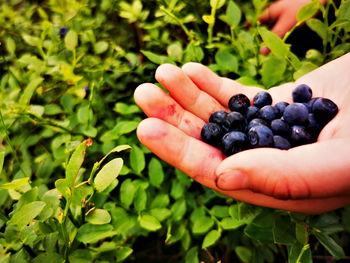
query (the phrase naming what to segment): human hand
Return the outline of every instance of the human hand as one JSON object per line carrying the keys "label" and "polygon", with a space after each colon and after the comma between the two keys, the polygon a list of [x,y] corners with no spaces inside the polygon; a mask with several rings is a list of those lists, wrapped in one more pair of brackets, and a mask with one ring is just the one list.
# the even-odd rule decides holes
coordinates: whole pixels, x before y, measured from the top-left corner
{"label": "human hand", "polygon": [[[266,8],[263,14],[258,18],[261,23],[273,22],[274,26],[272,27],[271,31],[278,35],[281,38],[297,24],[297,20],[296,16],[299,10],[305,5],[313,0],[280,0],[273,3]],[[269,53],[269,49],[267,47],[263,47],[261,51],[262,54],[266,54]],[[325,0],[318,0],[323,4],[327,1]]]}
{"label": "human hand", "polygon": [[334,101],[339,106],[339,113],[322,131],[316,143],[300,146],[285,151],[273,148],[262,148],[247,150],[226,158],[219,150],[200,140],[201,127],[208,121],[210,114],[217,110],[229,110],[225,106],[232,95],[243,92],[251,99],[261,89],[254,87],[246,87],[232,80],[220,77],[201,64],[188,63],[181,69],[169,64],[162,65],[157,69],[156,78],[160,84],[168,90],[169,95],[155,85],[148,83],[142,84],[135,90],[135,101],[149,117],[141,122],[137,130],[137,136],[142,143],[162,159],[181,170],[199,183],[235,199],[257,205],[298,212],[314,214],[329,211],[350,204],[350,146],[350,108],[348,104],[350,100],[350,75],[348,71],[350,64],[350,53],[302,77],[294,83],[288,83],[269,90],[274,102],[283,101],[291,102],[291,91],[299,84],[308,84],[313,90],[313,96],[325,97]]}

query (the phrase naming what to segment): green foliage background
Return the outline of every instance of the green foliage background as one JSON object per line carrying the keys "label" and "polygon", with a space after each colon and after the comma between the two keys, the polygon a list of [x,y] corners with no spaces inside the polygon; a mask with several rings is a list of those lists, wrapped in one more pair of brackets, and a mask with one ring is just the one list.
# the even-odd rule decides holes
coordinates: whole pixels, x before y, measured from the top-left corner
{"label": "green foliage background", "polygon": [[[137,85],[144,82],[154,82],[154,72],[159,63],[172,63],[180,66],[189,61],[201,62],[223,76],[231,77],[245,84],[269,87],[292,80],[350,51],[350,0],[343,0],[339,5],[330,0],[324,7],[315,0],[298,13],[298,27],[304,23],[320,36],[323,50],[310,50],[303,56],[297,56],[291,52],[291,46],[257,23],[257,19],[269,1],[265,0],[240,1],[224,0],[199,1],[171,0],[132,1],[110,0],[3,0],[0,6],[0,262],[187,262],[308,262],[349,258],[350,207],[317,216],[310,216],[253,206],[223,196],[194,182],[185,175],[157,158],[138,142],[135,133],[136,126],[145,116],[134,103],[132,96]],[[272,50],[268,56],[259,55],[259,49],[265,44]],[[59,36],[61,26],[66,26],[70,29],[65,36]],[[327,14],[335,8],[336,19],[330,21]],[[250,21],[250,27],[245,26],[245,21]]]}

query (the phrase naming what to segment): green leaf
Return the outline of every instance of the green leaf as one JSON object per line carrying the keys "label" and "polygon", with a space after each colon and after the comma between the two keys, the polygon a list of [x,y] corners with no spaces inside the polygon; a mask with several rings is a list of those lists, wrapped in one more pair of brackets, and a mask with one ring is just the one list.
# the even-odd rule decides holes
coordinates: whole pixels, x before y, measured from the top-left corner
{"label": "green leaf", "polygon": [[127,179],[121,184],[120,193],[120,200],[123,205],[128,208],[133,202],[135,194],[137,189],[134,184],[132,180],[131,182],[131,179]]}
{"label": "green leaf", "polygon": [[202,216],[198,218],[197,217],[194,223],[192,228],[192,232],[195,234],[203,234],[210,230],[213,226],[214,224],[214,220],[210,217],[206,216]]}
{"label": "green leaf", "polygon": [[328,28],[319,20],[314,18],[309,19],[306,23],[310,29],[317,33],[323,40],[326,40],[327,36],[327,32]]}
{"label": "green leaf", "polygon": [[213,8],[218,9],[220,8],[225,4],[226,0],[210,0],[210,6]]}
{"label": "green leaf", "polygon": [[[15,190],[21,187],[21,186],[25,184],[29,181],[29,177],[24,177],[26,178],[16,179],[8,183],[6,183],[0,184],[0,189],[13,189]],[[1,169],[3,167],[0,166]],[[0,168],[0,172],[1,170]]]}
{"label": "green leaf", "polygon": [[116,250],[116,255],[117,261],[115,262],[120,262],[124,261],[127,257],[131,255],[133,251],[133,249],[129,247],[118,247]]}
{"label": "green leaf", "polygon": [[315,15],[319,8],[319,2],[317,1],[313,1],[305,5],[300,9],[299,10],[297,14],[297,20],[299,24],[304,22],[309,19]]}
{"label": "green leaf", "polygon": [[241,20],[242,13],[238,5],[233,1],[229,1],[226,11],[226,23],[230,25],[231,27],[235,27],[238,26]]}
{"label": "green leaf", "polygon": [[237,255],[242,262],[251,262],[252,257],[253,253],[252,254],[251,248],[246,247],[244,246],[238,246],[234,248]]}
{"label": "green leaf", "polygon": [[226,217],[225,219],[224,217],[220,223],[221,227],[226,230],[232,230],[237,228],[241,226],[246,224],[247,223],[243,220],[237,220],[231,217]]}
{"label": "green leaf", "polygon": [[265,87],[269,88],[276,84],[284,78],[284,73],[286,69],[287,63],[285,59],[282,59],[274,56],[270,56],[264,61],[261,72],[262,77],[262,81]]}
{"label": "green leaf", "polygon": [[78,37],[77,33],[73,30],[69,30],[69,31],[66,35],[64,39],[65,45],[67,49],[73,51],[76,47],[78,43]]}
{"label": "green leaf", "polygon": [[219,239],[222,233],[217,230],[210,230],[212,231],[208,232],[204,238],[202,245],[202,249],[204,249],[215,244]]}
{"label": "green leaf", "polygon": [[36,263],[41,263],[45,262],[56,263],[64,263],[65,261],[60,254],[58,254],[54,252],[45,252],[36,257],[31,261],[29,262]]}
{"label": "green leaf", "polygon": [[233,55],[227,50],[220,50],[222,51],[218,51],[215,55],[215,60],[218,65],[221,69],[226,70],[232,72],[237,72],[238,70],[238,62],[237,58]]}
{"label": "green leaf", "polygon": [[24,105],[30,104],[29,103],[34,93],[38,86],[42,83],[44,79],[41,77],[36,77],[32,79],[28,84],[21,95],[19,100],[19,104]]}
{"label": "green leaf", "polygon": [[178,221],[181,220],[186,212],[187,208],[186,205],[186,201],[183,199],[179,200],[178,200],[172,205],[171,209],[174,221]]}
{"label": "green leaf", "polygon": [[91,224],[98,225],[106,224],[110,223],[111,219],[111,217],[107,210],[101,209],[95,209],[86,215],[86,221]]}
{"label": "green leaf", "polygon": [[60,193],[66,198],[70,197],[71,195],[71,191],[66,179],[61,178],[61,179],[56,180],[55,182],[55,186]]}
{"label": "green leaf", "polygon": [[120,121],[122,122],[118,122],[114,129],[115,129],[116,132],[121,135],[124,134],[130,133],[130,132],[134,131],[137,127],[139,123],[135,121]]}
{"label": "green leaf", "polygon": [[6,43],[5,41],[6,48],[9,54],[13,56],[14,54],[15,56],[16,45],[15,41],[10,37],[8,37],[5,39]]}
{"label": "green leaf", "polygon": [[23,206],[14,213],[11,218],[7,223],[9,225],[15,224],[16,225],[21,229],[22,228],[28,224],[37,216],[38,216],[45,206],[45,202],[39,201],[34,201]]}
{"label": "green leaf", "polygon": [[273,228],[273,232],[274,242],[279,244],[290,245],[294,243],[295,241],[295,226],[291,221],[290,223],[290,218],[286,216],[279,216],[275,217]]}
{"label": "green leaf", "polygon": [[202,48],[198,45],[195,45],[190,43],[187,47],[185,51],[185,62],[193,61],[196,62],[201,62],[204,57],[204,53]]}
{"label": "green leaf", "polygon": [[270,31],[263,27],[259,28],[259,33],[261,36],[265,44],[271,51],[275,55],[280,58],[286,58],[290,52],[288,46],[274,33]]}
{"label": "green leaf", "polygon": [[5,152],[6,154],[5,149],[0,149],[0,176],[3,168],[3,167],[5,156]]}
{"label": "green leaf", "polygon": [[338,12],[337,16],[337,20],[349,20],[350,16],[350,1],[348,0],[342,0],[341,3],[337,12]]}
{"label": "green leaf", "polygon": [[140,108],[138,106],[134,105],[129,105],[125,103],[121,102],[119,102],[115,104],[114,111],[123,115],[135,114],[136,113],[140,112]]}
{"label": "green leaf", "polygon": [[183,55],[183,51],[182,47],[180,43],[171,43],[167,48],[167,52],[168,56],[177,61],[181,61]]}
{"label": "green leaf", "polygon": [[159,55],[149,51],[141,50],[141,53],[147,57],[150,61],[156,64],[160,64],[169,63],[174,64],[174,62],[167,57],[162,55]]}
{"label": "green leaf", "polygon": [[131,167],[135,172],[137,174],[141,174],[145,167],[145,157],[143,152],[138,146],[134,145],[132,148],[130,155],[130,163]]}
{"label": "green leaf", "polygon": [[97,225],[86,223],[79,228],[76,236],[77,240],[78,240],[86,244],[89,243],[95,243],[102,239],[116,235],[118,233],[115,231],[113,231],[113,226],[108,224],[101,225]]}
{"label": "green leaf", "polygon": [[119,158],[117,158],[112,160],[102,167],[102,168],[97,174],[94,180],[94,186],[98,192],[102,192],[103,191],[116,179],[120,172],[123,165],[123,159]]}
{"label": "green leaf", "polygon": [[334,239],[327,235],[321,232],[317,231],[313,231],[314,236],[319,240],[322,245],[326,248],[329,253],[337,259],[343,258],[345,255],[345,253],[342,247],[336,243]]}
{"label": "green leaf", "polygon": [[310,62],[306,61],[304,62],[302,62],[301,67],[296,71],[295,71],[293,75],[294,79],[297,79],[314,70],[317,68],[318,68],[318,66]]}
{"label": "green leaf", "polygon": [[156,231],[160,229],[161,227],[161,225],[159,221],[153,216],[145,214],[145,215],[140,216],[138,220],[139,220],[140,226],[145,229],[151,231]]}
{"label": "green leaf", "polygon": [[293,245],[288,247],[288,262],[305,263],[312,263],[312,257],[310,248],[309,244],[307,244],[303,245],[297,242],[296,241]]}
{"label": "green leaf", "polygon": [[148,166],[148,173],[151,186],[152,185],[156,187],[160,187],[164,179],[164,175],[163,168],[160,161],[158,159],[154,158],[152,158]]}
{"label": "green leaf", "polygon": [[160,221],[162,221],[169,217],[171,215],[171,211],[167,208],[154,208],[150,210],[149,209],[150,214],[155,217]]}
{"label": "green leaf", "polygon": [[41,41],[40,38],[24,34],[25,35],[22,35],[23,40],[29,45],[32,46],[39,47],[41,45]]}
{"label": "green leaf", "polygon": [[95,54],[101,54],[105,52],[105,50],[106,52],[109,46],[108,42],[104,41],[98,41],[96,44],[95,42],[94,49]]}
{"label": "green leaf", "polygon": [[295,230],[296,234],[296,238],[302,245],[307,244],[308,240],[308,235],[309,237],[308,230],[308,226],[305,224],[297,223],[296,226]]}
{"label": "green leaf", "polygon": [[146,191],[142,187],[138,187],[138,189],[135,194],[134,203],[134,207],[137,212],[140,212],[146,209],[147,201],[147,195]]}
{"label": "green leaf", "polygon": [[196,247],[194,247],[190,249],[186,254],[185,259],[185,263],[199,263],[198,254],[198,248]]}
{"label": "green leaf", "polygon": [[77,175],[83,163],[85,157],[86,147],[86,141],[83,141],[75,150],[71,156],[67,165],[66,170],[66,178],[68,186],[73,186]]}

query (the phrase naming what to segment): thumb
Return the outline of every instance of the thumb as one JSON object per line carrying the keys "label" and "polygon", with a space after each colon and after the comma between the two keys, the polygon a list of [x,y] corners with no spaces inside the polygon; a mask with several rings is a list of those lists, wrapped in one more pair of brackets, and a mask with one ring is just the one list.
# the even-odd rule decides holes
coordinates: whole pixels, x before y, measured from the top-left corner
{"label": "thumb", "polygon": [[280,199],[300,199],[330,197],[349,194],[350,190],[350,163],[347,158],[350,154],[349,139],[334,139],[293,148],[287,151],[271,148],[262,148],[245,151],[225,159],[216,169],[217,181],[217,188],[224,190],[234,190],[247,189]]}

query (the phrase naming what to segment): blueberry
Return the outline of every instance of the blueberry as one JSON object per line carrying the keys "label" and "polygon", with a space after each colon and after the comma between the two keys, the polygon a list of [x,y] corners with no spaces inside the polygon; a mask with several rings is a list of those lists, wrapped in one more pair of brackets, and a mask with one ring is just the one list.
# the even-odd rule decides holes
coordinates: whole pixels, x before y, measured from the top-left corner
{"label": "blueberry", "polygon": [[274,134],[279,135],[285,136],[289,136],[290,132],[290,127],[286,121],[280,119],[276,119],[271,122],[271,128],[274,133]]}
{"label": "blueberry", "polygon": [[203,141],[211,145],[216,146],[219,144],[223,135],[223,131],[219,124],[213,123],[208,123],[204,125],[201,131],[201,137]]}
{"label": "blueberry", "polygon": [[242,114],[238,112],[234,111],[226,115],[222,125],[225,126],[230,130],[240,131],[244,131],[246,126],[246,120]]}
{"label": "blueberry", "polygon": [[330,99],[324,98],[317,98],[313,104],[312,109],[312,113],[314,113],[317,119],[326,123],[333,119],[338,112],[338,108],[336,104],[332,101]]}
{"label": "blueberry", "polygon": [[312,95],[312,91],[310,87],[309,86],[305,84],[301,84],[294,89],[292,93],[293,101],[296,102],[307,102],[311,99]]}
{"label": "blueberry", "polygon": [[266,105],[261,108],[257,114],[257,117],[264,120],[268,122],[270,122],[275,119],[276,119],[276,112],[274,108],[270,105]]}
{"label": "blueberry", "polygon": [[283,102],[279,102],[274,105],[275,111],[278,118],[281,117],[282,117],[286,107],[290,104],[286,102],[281,101]]}
{"label": "blueberry", "polygon": [[223,123],[226,116],[227,116],[227,112],[220,110],[221,111],[217,111],[212,114],[209,119],[209,122],[220,124],[222,124]]}
{"label": "blueberry", "polygon": [[62,26],[61,28],[60,26],[59,33],[59,34],[61,38],[65,37],[65,36],[69,30],[70,29],[66,26]]}
{"label": "blueberry", "polygon": [[283,118],[288,124],[293,125],[303,125],[307,124],[308,120],[308,116],[309,112],[307,108],[304,104],[300,103],[294,103],[287,106],[283,114]]}
{"label": "blueberry", "polygon": [[306,127],[298,125],[295,125],[291,127],[291,133],[290,138],[292,142],[295,146],[301,145],[314,142],[315,140],[307,130]]}
{"label": "blueberry", "polygon": [[312,112],[312,108],[314,103],[318,98],[317,96],[317,98],[313,98],[307,102],[303,104],[308,107],[309,112]]}
{"label": "blueberry", "polygon": [[229,99],[228,106],[231,111],[236,111],[242,113],[244,113],[250,105],[250,101],[248,97],[246,95],[242,94],[236,94]]}
{"label": "blueberry", "polygon": [[307,130],[310,134],[316,137],[318,137],[318,136],[320,132],[324,126],[324,123],[319,121],[318,121],[313,113],[309,113],[308,121]]}
{"label": "blueberry", "polygon": [[256,118],[252,120],[248,123],[247,127],[247,131],[249,131],[252,127],[260,125],[268,126],[268,123],[264,120],[257,118]]}
{"label": "blueberry", "polygon": [[248,134],[249,141],[252,147],[268,147],[273,145],[273,133],[271,129],[266,126],[262,125],[252,127],[249,131]]}
{"label": "blueberry", "polygon": [[292,147],[289,141],[285,138],[281,136],[277,135],[275,135],[274,137],[273,135],[274,147],[275,148],[276,148],[284,150],[290,149]]}
{"label": "blueberry", "polygon": [[243,132],[235,131],[233,131],[226,134],[222,137],[221,146],[222,152],[223,150],[224,155],[229,156],[231,155],[247,149],[249,148],[249,145],[247,137]]}
{"label": "blueberry", "polygon": [[264,106],[273,104],[272,103],[272,99],[271,95],[267,92],[263,91],[260,91],[254,96],[253,101],[254,106],[259,107],[257,108],[262,108]]}
{"label": "blueberry", "polygon": [[247,120],[249,121],[255,118],[257,113],[259,110],[260,109],[255,106],[249,106],[247,110],[245,115]]}

